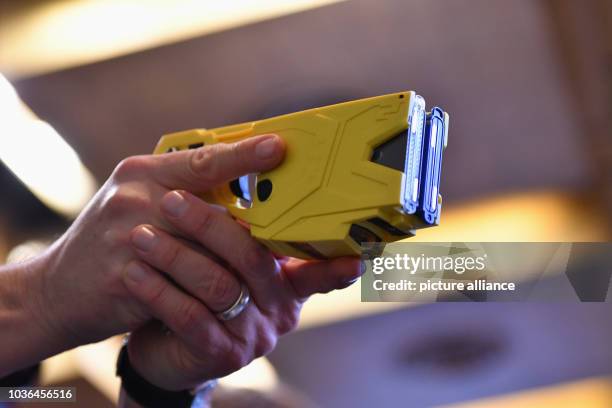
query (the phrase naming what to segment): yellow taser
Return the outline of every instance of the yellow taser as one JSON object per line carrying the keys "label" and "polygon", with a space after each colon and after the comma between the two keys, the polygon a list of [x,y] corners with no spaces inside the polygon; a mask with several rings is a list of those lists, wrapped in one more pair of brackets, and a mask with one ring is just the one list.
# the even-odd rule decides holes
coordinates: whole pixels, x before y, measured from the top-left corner
{"label": "yellow taser", "polygon": [[164,135],[153,153],[161,154],[219,143],[230,143],[258,135],[273,133],[283,138],[287,147],[284,161],[276,168],[266,173],[246,175],[221,186],[201,197],[206,201],[225,206],[233,216],[249,224],[252,235],[278,254],[307,259],[319,259],[361,254],[361,242],[389,242],[413,236],[416,229],[439,224],[442,199],[439,190],[442,159],[448,136],[448,114],[437,107],[427,114],[424,99],[411,90],[316,108],[256,121],[212,129],[195,129]]}

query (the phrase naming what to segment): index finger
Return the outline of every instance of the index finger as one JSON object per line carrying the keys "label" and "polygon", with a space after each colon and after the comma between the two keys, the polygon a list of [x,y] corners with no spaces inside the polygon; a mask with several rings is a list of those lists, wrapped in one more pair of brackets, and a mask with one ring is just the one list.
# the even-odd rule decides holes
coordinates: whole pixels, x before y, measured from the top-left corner
{"label": "index finger", "polygon": [[153,178],[168,189],[183,189],[195,193],[203,192],[246,174],[262,172],[273,169],[281,162],[284,156],[285,144],[278,135],[269,134],[254,137],[234,143],[218,143],[196,149],[152,156],[150,170]]}

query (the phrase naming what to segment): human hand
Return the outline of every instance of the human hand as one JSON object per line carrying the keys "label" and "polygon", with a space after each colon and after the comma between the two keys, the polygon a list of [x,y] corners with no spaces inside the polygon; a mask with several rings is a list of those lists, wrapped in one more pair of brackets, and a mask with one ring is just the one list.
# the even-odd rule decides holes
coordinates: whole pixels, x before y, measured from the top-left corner
{"label": "human hand", "polygon": [[[53,343],[59,351],[82,344],[99,340],[140,327],[151,318],[151,311],[135,300],[124,284],[122,274],[127,265],[136,258],[131,240],[133,227],[144,224],[163,229],[172,234],[180,232],[161,215],[159,203],[164,195],[173,189],[180,188],[199,193],[240,175],[266,171],[282,162],[284,147],[281,139],[271,134],[250,139],[234,144],[217,144],[198,149],[155,156],[150,155],[130,157],[122,162],[69,229],[50,249],[33,263],[32,272],[24,275],[27,298],[31,300],[32,315],[38,318],[37,323],[44,327],[46,341]],[[194,271],[205,269],[215,261],[204,249],[196,248],[201,254],[202,264],[193,265]]]}
{"label": "human hand", "polygon": [[[302,304],[313,293],[323,293],[348,286],[363,273],[358,258],[343,258],[327,261],[303,261],[295,259],[276,259],[271,252],[250,236],[248,230],[236,222],[224,212],[217,210],[196,197],[184,191],[174,191],[165,195],[161,204],[164,214],[171,225],[184,239],[177,238],[152,225],[138,226],[132,234],[141,261],[132,261],[125,270],[125,285],[166,327],[155,321],[131,334],[128,350],[132,366],[151,383],[168,390],[180,390],[193,387],[208,379],[221,377],[237,370],[256,358],[266,354],[274,348],[278,337],[290,331],[296,326]],[[215,314],[230,307],[240,295],[241,283],[248,287],[252,301],[243,312],[231,320],[221,322]],[[219,258],[212,258],[202,253],[185,238],[214,253]]]}

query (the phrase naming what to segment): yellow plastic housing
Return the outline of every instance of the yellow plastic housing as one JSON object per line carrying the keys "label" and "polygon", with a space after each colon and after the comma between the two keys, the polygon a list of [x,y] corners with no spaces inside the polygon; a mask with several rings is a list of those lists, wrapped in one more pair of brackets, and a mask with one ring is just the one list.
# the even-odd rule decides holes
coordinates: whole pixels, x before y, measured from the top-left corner
{"label": "yellow plastic housing", "polygon": [[249,224],[252,235],[278,254],[306,259],[359,255],[361,251],[358,241],[394,241],[415,235],[412,230],[429,226],[417,216],[403,213],[400,197],[402,192],[403,172],[370,161],[374,149],[408,127],[408,114],[416,95],[412,90],[306,110],[262,120],[212,129],[195,129],[166,135],[161,138],[154,152],[159,154],[219,143],[230,143],[257,135],[273,133],[283,138],[287,146],[286,156],[282,164],[272,171],[256,175],[258,183],[268,179],[272,186],[270,195],[262,202],[254,192],[250,206],[233,194],[228,182],[203,197],[206,201],[225,206],[233,216]]}

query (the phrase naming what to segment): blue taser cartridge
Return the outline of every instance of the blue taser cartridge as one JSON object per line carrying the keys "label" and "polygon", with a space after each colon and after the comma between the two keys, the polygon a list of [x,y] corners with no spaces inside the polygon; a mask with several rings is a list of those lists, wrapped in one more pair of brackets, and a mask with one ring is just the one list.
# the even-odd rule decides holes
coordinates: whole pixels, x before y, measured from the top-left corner
{"label": "blue taser cartridge", "polygon": [[440,180],[443,152],[447,145],[448,131],[448,123],[449,119],[448,114],[438,107],[434,107],[431,112],[427,114],[425,126],[424,143],[424,151],[421,172],[421,187],[418,213],[419,212],[423,219],[428,224],[438,224],[441,205],[440,184]]}

